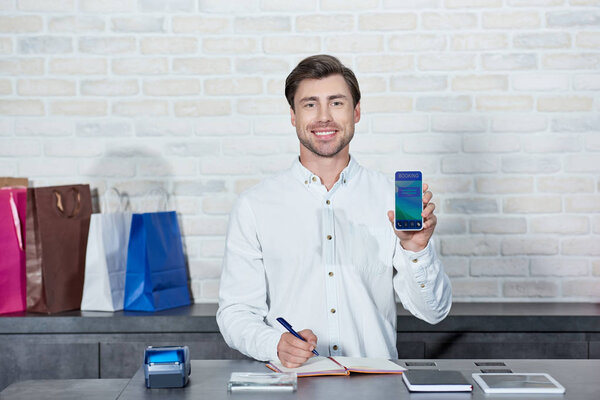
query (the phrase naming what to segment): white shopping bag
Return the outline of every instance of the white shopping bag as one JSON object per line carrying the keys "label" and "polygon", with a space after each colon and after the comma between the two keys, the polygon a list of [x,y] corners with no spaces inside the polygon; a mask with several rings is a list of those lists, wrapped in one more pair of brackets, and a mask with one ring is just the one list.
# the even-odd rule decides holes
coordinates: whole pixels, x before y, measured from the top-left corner
{"label": "white shopping bag", "polygon": [[[81,305],[81,311],[117,311],[123,309],[128,243],[132,218],[132,212],[124,211],[127,207],[123,198],[114,188],[113,190],[120,198],[120,212],[112,212],[92,214],[90,224],[86,256],[85,275],[83,293]],[[103,201],[106,206],[108,195]],[[104,211],[109,207],[103,207]]]}

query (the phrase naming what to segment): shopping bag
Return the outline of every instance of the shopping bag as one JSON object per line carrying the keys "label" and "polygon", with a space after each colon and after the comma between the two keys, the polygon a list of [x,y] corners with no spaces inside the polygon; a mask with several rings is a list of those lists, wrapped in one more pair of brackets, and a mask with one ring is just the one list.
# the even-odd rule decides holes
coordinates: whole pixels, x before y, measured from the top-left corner
{"label": "shopping bag", "polygon": [[27,310],[35,312],[52,313],[69,310],[79,309],[81,303],[84,277],[85,257],[92,205],[89,185],[70,185],[28,189],[27,196],[26,262],[27,284]]}
{"label": "shopping bag", "polygon": [[0,177],[0,188],[5,187],[22,187],[27,188],[28,184],[28,178],[24,178],[4,177]]}
{"label": "shopping bag", "polygon": [[0,309],[0,313],[22,312],[26,310],[25,237],[26,203],[27,187],[0,187],[0,194]]}
{"label": "shopping bag", "polygon": [[177,217],[174,211],[133,214],[132,219],[128,249],[124,309],[139,311],[155,311],[182,306],[190,304],[187,271]]}
{"label": "shopping bag", "polygon": [[127,252],[131,223],[132,213],[127,211],[124,201],[119,201],[119,210],[115,212],[109,212],[108,201],[109,193],[116,193],[119,200],[124,199],[116,189],[112,190],[105,194],[101,213],[92,214],[91,218],[86,252],[85,273],[82,299],[80,307],[82,311],[117,311],[123,309],[123,304],[125,285],[125,278],[127,259]]}

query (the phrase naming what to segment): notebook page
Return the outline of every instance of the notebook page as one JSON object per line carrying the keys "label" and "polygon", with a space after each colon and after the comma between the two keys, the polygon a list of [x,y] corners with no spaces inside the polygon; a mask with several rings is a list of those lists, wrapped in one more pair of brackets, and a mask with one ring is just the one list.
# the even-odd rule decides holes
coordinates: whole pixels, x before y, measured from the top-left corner
{"label": "notebook page", "polygon": [[288,368],[283,366],[280,361],[271,361],[270,363],[283,372],[296,372],[297,374],[310,373],[344,372],[345,370],[327,357],[318,356],[316,357],[312,357],[301,366],[296,368]]}
{"label": "notebook page", "polygon": [[401,372],[406,370],[406,369],[387,359],[383,358],[370,358],[350,357],[336,356],[335,359],[341,364],[351,371],[364,372]]}

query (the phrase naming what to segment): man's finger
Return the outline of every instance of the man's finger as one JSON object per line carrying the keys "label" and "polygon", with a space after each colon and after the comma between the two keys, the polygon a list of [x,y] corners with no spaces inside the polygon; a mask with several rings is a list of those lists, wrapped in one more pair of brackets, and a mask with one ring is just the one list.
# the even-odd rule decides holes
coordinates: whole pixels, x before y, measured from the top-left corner
{"label": "man's finger", "polygon": [[286,338],[284,344],[285,342],[286,347],[303,350],[304,351],[310,351],[310,349],[312,345],[310,343],[306,342],[303,341],[294,337],[290,338]]}
{"label": "man's finger", "polygon": [[282,360],[282,364],[287,368],[296,368],[301,366],[303,364],[301,363],[296,363],[290,362],[286,360]]}
{"label": "man's finger", "polygon": [[316,346],[318,339],[316,335],[309,329],[306,329],[299,332],[300,336],[304,338],[307,342],[313,344],[311,345]]}
{"label": "man's finger", "polygon": [[302,352],[301,354],[297,354],[294,349],[290,351],[284,350],[284,351],[280,353],[279,357],[291,362],[298,363],[303,363],[308,360],[311,356],[315,355],[311,352]]}
{"label": "man's finger", "polygon": [[424,221],[423,225],[423,229],[429,229],[433,227],[437,224],[437,217],[433,214],[432,214]]}
{"label": "man's finger", "polygon": [[312,352],[311,347],[313,347],[314,346],[310,343],[305,341],[297,338],[293,335],[290,333],[285,333],[283,339],[286,344],[291,347],[297,349],[299,349],[306,352]]}
{"label": "man's finger", "polygon": [[425,191],[423,197],[423,203],[426,204],[430,202],[433,196],[432,192],[429,191]]}
{"label": "man's finger", "polygon": [[308,360],[309,357],[300,357],[286,353],[285,352],[278,355],[280,359],[285,366],[285,363],[292,364],[296,367],[301,365]]}
{"label": "man's finger", "polygon": [[423,218],[427,218],[428,217],[432,214],[435,209],[435,204],[433,203],[428,203],[426,207],[424,209],[422,213]]}

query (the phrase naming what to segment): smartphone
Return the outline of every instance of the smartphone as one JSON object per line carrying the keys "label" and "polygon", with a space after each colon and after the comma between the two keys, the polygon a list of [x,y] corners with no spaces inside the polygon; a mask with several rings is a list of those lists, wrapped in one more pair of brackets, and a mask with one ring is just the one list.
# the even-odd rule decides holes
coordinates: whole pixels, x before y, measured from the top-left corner
{"label": "smartphone", "polygon": [[396,230],[411,231],[420,231],[423,227],[423,220],[422,216],[423,206],[423,196],[422,173],[419,171],[397,171],[395,174],[395,226]]}

